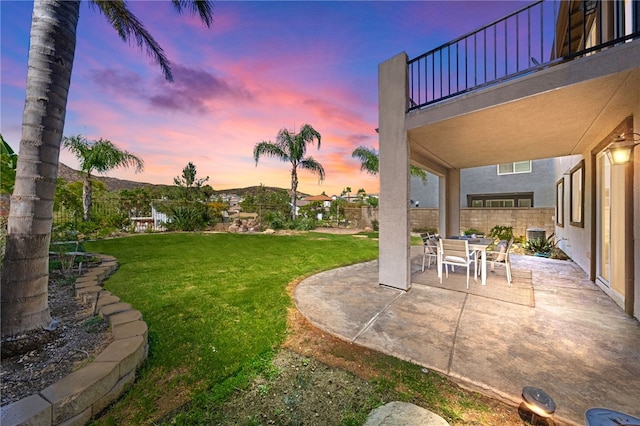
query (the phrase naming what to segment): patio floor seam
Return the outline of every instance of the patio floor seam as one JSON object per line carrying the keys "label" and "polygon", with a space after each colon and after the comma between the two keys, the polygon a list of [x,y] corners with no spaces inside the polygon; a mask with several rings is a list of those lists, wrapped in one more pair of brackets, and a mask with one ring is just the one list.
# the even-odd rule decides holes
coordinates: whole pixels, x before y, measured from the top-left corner
{"label": "patio floor seam", "polygon": [[469,298],[469,294],[467,293],[460,308],[453,337],[447,368],[447,374],[450,374],[453,362],[455,351],[458,333],[460,326],[461,319],[467,302]]}
{"label": "patio floor seam", "polygon": [[383,313],[396,301],[406,292],[399,292],[396,296],[369,320],[351,340],[351,343],[355,343],[355,341],[373,325],[382,313]]}

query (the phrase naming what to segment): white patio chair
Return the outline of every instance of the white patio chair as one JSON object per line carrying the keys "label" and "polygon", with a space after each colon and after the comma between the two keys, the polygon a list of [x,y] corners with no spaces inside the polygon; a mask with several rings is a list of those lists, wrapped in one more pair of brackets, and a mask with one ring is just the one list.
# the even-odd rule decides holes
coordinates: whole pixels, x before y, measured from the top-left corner
{"label": "white patio chair", "polygon": [[430,268],[432,259],[437,262],[437,255],[438,245],[437,240],[435,234],[427,233],[420,234],[423,242],[423,248],[422,273],[425,269],[425,264],[427,261],[427,268]]}
{"label": "white patio chair", "polygon": [[[445,267],[445,274],[448,279],[448,265],[455,266],[466,267],[467,271],[467,279],[466,284],[468,290],[469,288],[469,279],[471,263],[474,263],[474,281],[477,282],[477,274],[478,270],[475,253],[470,252],[467,239],[440,239],[441,262]],[[442,275],[440,275],[440,283],[442,283]]]}
{"label": "white patio chair", "polygon": [[510,251],[514,241],[513,237],[507,242],[502,240],[497,247],[500,248],[496,251],[491,252],[487,252],[487,260],[491,265],[491,271],[494,271],[495,265],[502,265],[505,267],[507,279],[509,286],[511,286],[512,278],[512,274],[510,256]]}

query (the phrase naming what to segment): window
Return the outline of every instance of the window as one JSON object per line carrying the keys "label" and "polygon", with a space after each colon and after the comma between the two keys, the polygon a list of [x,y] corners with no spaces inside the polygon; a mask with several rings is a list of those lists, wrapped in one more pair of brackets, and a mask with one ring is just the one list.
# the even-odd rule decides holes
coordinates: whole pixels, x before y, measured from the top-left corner
{"label": "window", "polygon": [[524,161],[509,163],[505,163],[497,165],[497,174],[500,175],[516,174],[521,173],[531,173],[531,161],[527,160],[528,161]]}
{"label": "window", "polygon": [[564,178],[561,178],[556,184],[556,225],[560,227],[564,227]]}
{"label": "window", "polygon": [[584,159],[570,171],[570,224],[573,226],[584,227],[584,219],[583,215],[584,203]]}
{"label": "window", "polygon": [[504,200],[506,199],[488,199],[490,200],[486,200],[486,207],[503,208],[510,208],[514,206],[514,200],[510,199]]}
{"label": "window", "polygon": [[533,192],[529,192],[525,193],[510,193],[488,194],[467,194],[467,206],[474,208],[502,208],[525,207],[533,207]]}

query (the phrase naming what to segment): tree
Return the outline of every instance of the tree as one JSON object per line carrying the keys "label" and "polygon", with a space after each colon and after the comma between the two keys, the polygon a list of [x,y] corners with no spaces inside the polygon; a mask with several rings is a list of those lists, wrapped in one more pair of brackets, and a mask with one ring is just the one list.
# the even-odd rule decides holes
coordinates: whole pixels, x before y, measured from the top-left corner
{"label": "tree", "polygon": [[[361,146],[352,151],[352,157],[357,158],[361,161],[361,170],[373,175],[377,175],[379,170],[379,154],[376,149]],[[410,174],[413,176],[419,177],[425,184],[427,180],[427,173],[422,169],[412,165],[410,165]]]}
{"label": "tree", "polygon": [[350,194],[352,190],[351,187],[348,187],[344,188],[341,194],[342,196],[347,195],[347,202],[350,202]]}
{"label": "tree", "polygon": [[113,169],[121,167],[127,168],[134,167],[136,172],[142,172],[144,165],[143,161],[132,153],[118,149],[111,141],[102,139],[95,141],[89,141],[81,135],[69,137],[63,138],[63,146],[71,151],[80,162],[81,171],[85,174],[84,178],[83,193],[83,221],[90,221],[92,201],[92,172],[104,174]]}
{"label": "tree", "polygon": [[190,200],[192,196],[193,189],[200,190],[203,186],[203,184],[209,180],[209,176],[200,179],[196,178],[197,172],[196,167],[191,161],[183,168],[182,175],[174,178],[174,183],[178,186],[185,189],[185,200]]}
{"label": "tree", "polygon": [[[6,248],[1,277],[1,309],[2,337],[48,326],[51,320],[48,305],[48,257],[51,232],[53,205],[60,149],[64,127],[67,101],[76,46],[76,32],[79,15],[80,0],[35,0],[33,8],[25,104],[15,186],[11,201]],[[90,0],[90,4],[103,14],[125,42],[134,41],[146,51],[160,67],[166,79],[172,80],[171,68],[163,50],[122,0],[106,1]],[[199,16],[208,27],[212,23],[212,4],[207,0],[171,0],[178,13],[186,9]]]}
{"label": "tree", "polygon": [[254,150],[254,159],[257,166],[260,156],[272,157],[282,161],[291,163],[291,193],[292,219],[295,219],[296,213],[298,177],[297,174],[298,168],[311,171],[318,174],[321,181],[325,179],[325,172],[323,166],[311,157],[305,157],[307,145],[312,144],[317,140],[317,148],[320,149],[321,141],[321,135],[311,126],[305,123],[297,134],[290,132],[286,129],[281,129],[278,134],[275,143],[268,141],[263,141],[255,145]]}

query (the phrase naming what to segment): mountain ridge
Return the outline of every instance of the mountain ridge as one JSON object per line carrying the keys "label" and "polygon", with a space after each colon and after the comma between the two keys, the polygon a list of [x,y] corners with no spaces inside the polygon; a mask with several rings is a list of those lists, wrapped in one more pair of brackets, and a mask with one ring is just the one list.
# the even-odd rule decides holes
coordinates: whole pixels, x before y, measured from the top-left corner
{"label": "mountain ridge", "polygon": [[[138,188],[168,188],[174,186],[172,185],[147,183],[121,179],[104,176],[96,175],[91,177],[97,181],[103,182],[109,191],[119,191],[124,189],[131,190]],[[83,173],[59,162],[58,177],[63,179],[67,182],[83,181]],[[260,187],[260,185],[241,188],[235,188],[220,190],[214,189],[214,193],[219,194],[228,193],[243,196],[247,194],[255,194]],[[269,191],[284,191],[288,192],[290,190],[276,187],[269,187],[265,186],[264,188]],[[299,196],[305,197],[309,194],[298,192]]]}

